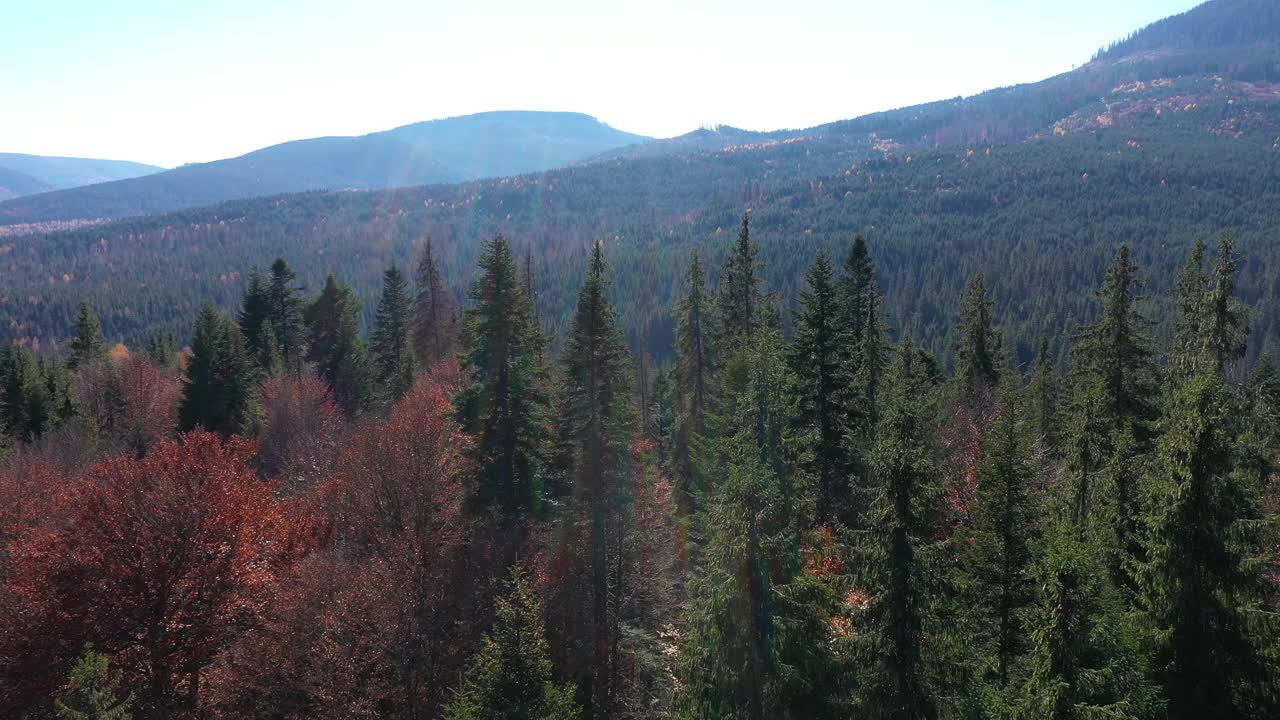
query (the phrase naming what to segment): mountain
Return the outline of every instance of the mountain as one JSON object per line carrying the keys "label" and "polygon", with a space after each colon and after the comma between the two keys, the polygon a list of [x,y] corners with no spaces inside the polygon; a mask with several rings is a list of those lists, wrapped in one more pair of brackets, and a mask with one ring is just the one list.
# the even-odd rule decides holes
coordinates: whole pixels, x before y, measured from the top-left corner
{"label": "mountain", "polygon": [[13,153],[0,153],[0,200],[19,196],[137,177],[163,171],[160,167],[125,161],[29,155]]}
{"label": "mountain", "polygon": [[36,193],[45,192],[54,188],[49,185],[27,174],[8,168],[0,166],[0,200],[8,199]]}
{"label": "mountain", "polygon": [[186,166],[149,176],[0,202],[0,225],[97,218],[115,218],[208,205],[235,199],[323,189],[374,189],[460,181],[533,172],[562,166],[614,147],[643,142],[649,139],[617,130],[589,116],[576,113],[530,112],[490,112],[414,124],[358,137],[326,137],[279,144],[235,158]]}
{"label": "mountain", "polygon": [[[854,233],[866,234],[883,269],[891,324],[945,356],[955,299],[972,272],[985,271],[1011,346],[1023,358],[1042,336],[1063,336],[1093,312],[1092,296],[1106,261],[1122,241],[1132,244],[1155,294],[1164,290],[1195,235],[1234,231],[1244,258],[1238,290],[1255,308],[1253,354],[1280,338],[1280,64],[1265,69],[1276,41],[1230,43],[1180,32],[1159,41],[1137,34],[1133,53],[1109,50],[1079,69],[1041,82],[881,113],[804,130],[762,133],[720,128],[595,154],[588,162],[523,176],[384,191],[313,193],[256,199],[62,232],[5,239],[1,227],[0,266],[11,281],[0,301],[0,336],[51,341],[67,337],[78,299],[90,296],[111,336],[136,342],[160,327],[189,332],[187,324],[202,301],[235,307],[249,269],[284,255],[313,288],[331,271],[356,288],[370,313],[385,265],[407,264],[422,238],[432,236],[445,273],[459,292],[471,280],[479,241],[500,231],[532,250],[543,315],[551,329],[563,333],[590,244],[602,238],[617,272],[613,294],[632,342],[644,337],[658,360],[671,351],[671,310],[688,255],[697,248],[714,275],[743,212],[750,209],[767,284],[791,307],[804,269],[820,246],[841,256]],[[1215,0],[1188,16],[1263,24],[1247,0]]]}

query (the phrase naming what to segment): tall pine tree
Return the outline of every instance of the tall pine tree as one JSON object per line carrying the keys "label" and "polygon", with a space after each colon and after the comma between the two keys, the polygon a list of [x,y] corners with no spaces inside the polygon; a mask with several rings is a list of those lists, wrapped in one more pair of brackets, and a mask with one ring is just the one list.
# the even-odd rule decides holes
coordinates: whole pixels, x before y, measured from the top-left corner
{"label": "tall pine tree", "polygon": [[1169,702],[1170,718],[1256,718],[1280,710],[1280,660],[1274,652],[1277,640],[1275,616],[1266,617],[1262,602],[1265,584],[1259,559],[1264,552],[1258,536],[1259,501],[1234,466],[1238,419],[1224,382],[1215,373],[1204,373],[1188,381],[1174,393],[1165,431],[1155,450],[1151,473],[1153,505],[1148,522],[1147,561],[1138,571],[1143,606],[1159,633],[1158,664]]}
{"label": "tall pine tree", "polygon": [[853,470],[847,449],[846,403],[849,379],[843,373],[844,352],[848,351],[842,341],[836,289],[831,263],[825,251],[821,250],[806,275],[807,287],[800,293],[800,308],[790,354],[790,363],[798,401],[792,421],[793,428],[805,447],[804,469],[817,483],[817,517],[820,522],[840,521],[851,525],[853,507],[849,484]]}
{"label": "tall pine tree", "polygon": [[349,287],[339,284],[330,273],[320,294],[306,310],[306,322],[309,329],[309,338],[307,360],[315,364],[317,373],[330,387],[338,404],[348,418],[355,417],[369,407],[370,377],[368,353],[359,336],[360,301]]}
{"label": "tall pine tree", "polygon": [[622,514],[627,512],[628,475],[627,468],[631,428],[630,392],[628,383],[630,362],[615,312],[606,295],[609,282],[601,243],[593,247],[588,273],[579,294],[577,307],[565,348],[565,399],[561,421],[573,452],[571,475],[583,525],[588,528],[590,618],[591,676],[589,680],[592,717],[609,717],[614,703],[616,655],[612,652],[619,631],[616,615],[622,580],[611,575],[617,559],[619,539],[610,529],[623,523]]}
{"label": "tall pine tree", "polygon": [[499,508],[512,524],[537,508],[544,476],[543,446],[547,437],[548,408],[542,354],[543,339],[518,274],[509,242],[500,234],[485,244],[479,262],[481,274],[469,293],[473,304],[465,313],[465,348],[463,357],[467,383],[458,397],[459,418],[475,439],[474,457],[477,482],[470,499],[473,509]]}
{"label": "tall pine tree", "polygon": [[106,348],[101,336],[101,324],[89,301],[85,299],[80,302],[75,321],[75,335],[70,344],[70,354],[67,361],[71,370],[105,360],[106,355]]}
{"label": "tall pine tree", "polygon": [[427,238],[417,269],[415,281],[416,289],[413,310],[413,339],[416,358],[425,368],[430,369],[453,352],[456,339],[456,313],[451,295],[434,257],[432,241]]}
{"label": "tall pine tree", "polygon": [[393,264],[384,274],[383,288],[375,318],[375,323],[371,338],[371,350],[376,388],[379,401],[385,406],[392,405],[412,387],[415,377],[415,361],[411,341],[412,304],[403,276]]}

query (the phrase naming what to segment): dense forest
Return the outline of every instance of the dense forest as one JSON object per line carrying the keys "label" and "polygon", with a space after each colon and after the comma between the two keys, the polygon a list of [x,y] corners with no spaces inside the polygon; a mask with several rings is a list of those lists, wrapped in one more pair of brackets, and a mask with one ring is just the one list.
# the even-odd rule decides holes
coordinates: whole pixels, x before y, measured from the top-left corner
{"label": "dense forest", "polygon": [[246,274],[233,315],[205,304],[182,337],[164,330],[129,346],[105,342],[95,306],[79,303],[72,338],[55,354],[10,342],[0,359],[0,417],[5,427],[0,482],[0,704],[12,718],[746,718],[1276,718],[1280,707],[1280,366],[1249,331],[1258,310],[1240,289],[1249,260],[1228,234],[1187,244],[1159,299],[1143,291],[1144,259],[1122,243],[1082,298],[1085,319],[1041,336],[1025,360],[1012,337],[997,273],[973,272],[952,296],[897,301],[904,317],[936,302],[946,356],[896,321],[885,288],[904,286],[891,251],[857,237],[815,246],[788,303],[751,214],[728,227],[729,247],[715,259],[684,251],[666,363],[629,350],[615,288],[633,274],[611,255],[620,244],[594,243],[577,269],[576,296],[563,329],[547,318],[543,288],[565,280],[501,234],[485,240],[466,278],[465,302],[453,291],[459,259],[424,243],[411,270],[384,266],[373,307],[333,275],[309,291],[286,259]]}
{"label": "dense forest", "polygon": [[[1061,337],[1097,312],[1089,297],[1120,242],[1128,242],[1143,265],[1143,279],[1161,304],[1178,265],[1197,236],[1234,232],[1241,257],[1237,292],[1258,310],[1252,318],[1251,363],[1280,337],[1280,247],[1274,240],[1280,196],[1280,154],[1273,135],[1254,132],[1237,138],[1169,128],[1165,117],[1161,126],[1102,130],[1011,145],[981,145],[861,161],[813,180],[802,175],[816,162],[799,143],[779,145],[768,156],[772,175],[760,180],[759,156],[727,154],[637,160],[619,168],[599,163],[531,177],[380,193],[319,193],[247,201],[176,215],[142,218],[50,236],[11,238],[0,247],[6,286],[0,294],[0,336],[48,351],[70,338],[78,302],[87,296],[100,314],[107,338],[133,345],[162,330],[189,338],[198,308],[206,301],[233,312],[255,266],[265,270],[277,253],[288,256],[303,285],[317,291],[331,271],[362,300],[361,326],[369,328],[385,266],[415,264],[427,237],[459,303],[485,238],[503,231],[541,277],[535,300],[548,328],[563,339],[576,307],[574,288],[586,269],[593,238],[603,238],[619,274],[609,292],[631,347],[642,347],[662,363],[671,359],[683,267],[693,249],[703,254],[712,283],[733,243],[734,229],[743,210],[751,207],[764,280],[780,294],[785,329],[798,305],[800,278],[820,247],[836,255],[851,236],[861,232],[878,248],[887,316],[949,367],[954,342],[948,309],[973,273],[987,273],[998,323],[1005,326],[1019,361],[1029,361],[1043,336]],[[1205,123],[1229,106],[1203,106],[1188,125]],[[1065,363],[1066,344],[1054,341],[1053,352]],[[1165,323],[1155,331],[1165,341],[1172,329]]]}

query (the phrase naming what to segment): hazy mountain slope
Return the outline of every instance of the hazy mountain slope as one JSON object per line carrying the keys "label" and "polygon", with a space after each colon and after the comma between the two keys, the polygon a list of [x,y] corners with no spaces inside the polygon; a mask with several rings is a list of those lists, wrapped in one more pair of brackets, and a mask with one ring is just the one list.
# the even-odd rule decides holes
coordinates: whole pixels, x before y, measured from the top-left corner
{"label": "hazy mountain slope", "polygon": [[86,218],[115,218],[206,205],[233,199],[321,189],[372,189],[448,182],[549,169],[613,147],[638,142],[645,138],[613,129],[588,116],[574,113],[494,112],[416,124],[359,137],[332,137],[295,141],[266,148],[236,158],[186,166],[158,174],[118,182],[22,198],[0,204],[0,225]]}
{"label": "hazy mountain slope", "polygon": [[43,192],[53,189],[49,185],[31,176],[12,169],[0,166],[0,200],[13,198],[35,193]]}
{"label": "hazy mountain slope", "polygon": [[43,156],[13,153],[0,153],[0,167],[30,177],[40,183],[39,188],[29,192],[43,192],[48,190],[70,188],[146,175],[162,171],[159,167],[134,162],[83,158]]}

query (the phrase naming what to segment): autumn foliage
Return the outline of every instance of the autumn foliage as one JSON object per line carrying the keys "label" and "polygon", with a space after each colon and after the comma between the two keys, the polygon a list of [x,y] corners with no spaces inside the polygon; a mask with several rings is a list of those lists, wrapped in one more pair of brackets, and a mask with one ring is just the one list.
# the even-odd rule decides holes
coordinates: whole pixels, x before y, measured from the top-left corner
{"label": "autumn foliage", "polygon": [[242,629],[257,623],[275,579],[292,570],[311,542],[312,520],[295,506],[275,499],[272,485],[261,481],[250,467],[254,444],[243,440],[221,441],[216,435],[199,432],[160,442],[143,460],[118,455],[104,460],[85,478],[58,478],[52,486],[74,485],[67,516],[32,528],[19,525],[6,547],[5,604],[22,622],[4,624],[3,651],[0,655],[0,705],[24,710],[46,704],[86,641],[94,643],[121,671],[138,696],[137,717],[181,717],[199,707],[202,672]]}

